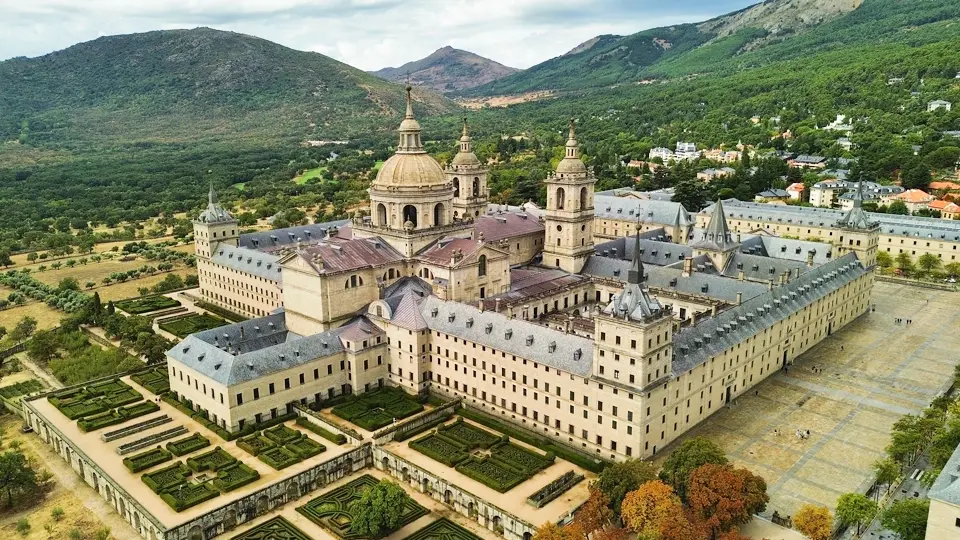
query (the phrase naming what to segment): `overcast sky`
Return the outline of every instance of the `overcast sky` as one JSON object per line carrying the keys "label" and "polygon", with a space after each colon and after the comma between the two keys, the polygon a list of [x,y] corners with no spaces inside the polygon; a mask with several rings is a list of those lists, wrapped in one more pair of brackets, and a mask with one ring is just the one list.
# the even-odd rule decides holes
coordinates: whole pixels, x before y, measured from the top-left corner
{"label": "overcast sky", "polygon": [[561,54],[598,34],[628,34],[656,26],[699,21],[747,6],[759,0],[687,0],[682,2],[649,0],[0,0],[0,60],[16,56],[38,56],[101,36],[157,30],[203,26],[251,34],[300,50],[316,51],[365,70],[399,65],[425,56],[446,44],[465,49],[508,65],[525,68]]}

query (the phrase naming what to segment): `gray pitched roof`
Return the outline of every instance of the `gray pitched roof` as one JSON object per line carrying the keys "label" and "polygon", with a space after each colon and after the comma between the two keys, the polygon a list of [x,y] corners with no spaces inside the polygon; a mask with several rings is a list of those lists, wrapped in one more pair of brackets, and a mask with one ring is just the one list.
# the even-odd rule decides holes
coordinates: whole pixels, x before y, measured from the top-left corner
{"label": "gray pitched roof", "polygon": [[338,220],[323,223],[292,227],[267,231],[242,234],[239,240],[240,247],[251,249],[268,249],[297,243],[298,239],[307,243],[320,240],[326,238],[329,230],[334,227],[340,228],[350,223],[350,220]]}
{"label": "gray pitched roof", "polygon": [[830,261],[832,254],[832,245],[825,243],[762,235],[745,235],[740,235],[741,241],[740,252],[748,254],[779,259],[786,259],[806,263],[808,256],[812,250],[814,257],[813,261],[815,265],[820,265]]}
{"label": "gray pitched roof", "polygon": [[797,269],[802,273],[807,270],[805,262],[741,253],[735,253],[730,259],[726,268],[722,269],[722,274],[731,278],[738,278],[741,271],[746,279],[762,281],[775,280],[786,271],[792,275]]}
{"label": "gray pitched roof", "polygon": [[[693,251],[691,246],[655,240],[650,240],[643,238],[647,233],[641,233],[640,254],[640,259],[643,264],[648,265],[667,266],[692,256]],[[632,238],[621,237],[596,245],[595,250],[597,254],[630,260],[634,258],[635,243]]]}
{"label": "gray pitched roof", "polygon": [[595,217],[601,219],[629,220],[634,221],[639,220],[645,223],[652,223],[670,226],[686,226],[693,223],[693,218],[680,203],[659,200],[639,199],[631,197],[601,195],[605,192],[595,194]]}
{"label": "gray pitched roof", "polygon": [[454,302],[445,302],[431,295],[421,305],[421,315],[431,330],[441,332],[496,349],[500,351],[585,377],[592,373],[593,341],[582,337],[557,331],[543,326],[516,319],[509,319],[504,315],[491,311],[483,311],[471,306]]}
{"label": "gray pitched roof", "polygon": [[699,239],[692,243],[690,247],[719,251],[729,251],[738,247],[738,242],[734,241],[732,234],[728,226],[721,201],[717,201],[713,209],[707,228],[703,230]]}
{"label": "gray pitched roof", "polygon": [[928,492],[928,498],[956,505],[960,505],[960,446],[958,446],[942,469],[939,475]]}
{"label": "gray pitched roof", "polygon": [[872,220],[862,208],[863,196],[863,182],[857,182],[856,190],[854,191],[853,202],[853,207],[837,222],[837,226],[843,228],[857,230],[866,230],[875,228],[879,224],[876,220]]}
{"label": "gray pitched roof", "polygon": [[680,375],[710,358],[756,334],[866,273],[854,254],[849,253],[825,265],[818,267],[783,285],[744,301],[741,305],[733,307],[695,325],[682,330],[673,337],[674,354],[673,369],[675,375]]}
{"label": "gray pitched roof", "polygon": [[281,282],[281,271],[278,256],[268,253],[249,249],[239,248],[224,244],[218,244],[211,258],[213,262],[241,272],[258,276],[271,281]]}
{"label": "gray pitched roof", "polygon": [[211,182],[208,197],[208,204],[205,210],[199,215],[198,220],[203,223],[222,223],[235,221],[233,217],[220,204],[216,193]]}
{"label": "gray pitched roof", "polygon": [[[734,198],[723,201],[725,215],[729,218],[818,227],[831,227],[846,214],[842,211],[824,208],[805,207],[786,205],[774,205],[739,201]],[[881,234],[914,238],[960,242],[960,221],[935,218],[872,213],[867,212],[868,218],[880,222]],[[703,212],[711,212],[714,207],[710,207]]]}
{"label": "gray pitched roof", "polygon": [[224,385],[230,385],[256,379],[272,373],[307,363],[319,358],[334,355],[344,351],[339,335],[352,325],[307,337],[301,337],[287,330],[284,313],[280,313],[193,334],[188,337],[167,352],[168,357]]}

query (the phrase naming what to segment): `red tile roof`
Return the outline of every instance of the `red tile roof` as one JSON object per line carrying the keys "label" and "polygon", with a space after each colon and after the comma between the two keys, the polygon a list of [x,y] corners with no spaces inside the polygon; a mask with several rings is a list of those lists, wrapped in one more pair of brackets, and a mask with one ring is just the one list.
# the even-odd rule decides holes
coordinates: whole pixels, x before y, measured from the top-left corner
{"label": "red tile roof", "polygon": [[486,214],[475,219],[475,237],[479,238],[481,232],[485,242],[495,242],[507,238],[511,238],[536,233],[542,233],[545,229],[544,224],[540,222],[538,218],[529,214],[522,213],[505,212],[501,214]]}

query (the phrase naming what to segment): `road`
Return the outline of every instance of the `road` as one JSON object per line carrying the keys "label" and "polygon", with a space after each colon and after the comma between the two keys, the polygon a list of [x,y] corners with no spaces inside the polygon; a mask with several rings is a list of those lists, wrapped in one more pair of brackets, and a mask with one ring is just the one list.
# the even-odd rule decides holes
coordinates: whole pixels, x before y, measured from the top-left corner
{"label": "road", "polygon": [[[893,498],[889,502],[890,505],[896,500],[900,500],[910,498],[926,498],[929,488],[921,482],[925,476],[931,474],[927,469],[928,465],[926,455],[924,455],[918,460],[916,464],[908,469],[908,476],[899,488]],[[861,538],[873,540],[899,540],[900,537],[894,532],[882,527],[878,516],[873,522]]]}

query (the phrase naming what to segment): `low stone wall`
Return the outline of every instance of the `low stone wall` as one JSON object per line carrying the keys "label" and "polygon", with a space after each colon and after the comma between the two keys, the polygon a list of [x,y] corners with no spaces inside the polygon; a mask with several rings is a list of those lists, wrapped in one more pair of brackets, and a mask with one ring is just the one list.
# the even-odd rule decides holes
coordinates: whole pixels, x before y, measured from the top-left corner
{"label": "low stone wall", "polygon": [[443,477],[426,470],[378,446],[373,446],[373,461],[375,467],[389,474],[404,484],[425,494],[473,520],[485,528],[510,540],[530,540],[536,527],[505,510],[453,484]]}
{"label": "low stone wall", "polygon": [[3,351],[0,351],[0,360],[2,360],[21,352],[26,351],[26,342],[23,342]]}
{"label": "low stone wall", "polygon": [[202,516],[171,529],[164,534],[163,540],[205,540],[224,533],[242,524],[274,510],[296,499],[305,494],[321,488],[372,464],[371,445],[368,443],[351,451],[267,487],[223,506],[207,512]]}
{"label": "low stone wall", "polygon": [[439,419],[446,415],[452,414],[461,403],[461,399],[456,399],[438,407],[418,414],[414,416],[384,428],[374,433],[373,438],[376,444],[385,444],[393,440],[395,436],[415,430],[423,426]]}
{"label": "low stone wall", "polygon": [[362,442],[363,438],[360,434],[353,430],[328,421],[318,413],[298,403],[294,403],[294,408],[297,412],[298,416],[303,417],[320,427],[336,434],[340,434],[346,437],[349,444],[358,444]]}
{"label": "low stone wall", "polygon": [[887,282],[930,289],[954,292],[958,290],[957,284],[931,282],[927,281],[923,281],[893,276],[885,276],[876,274],[875,279],[879,281]]}

